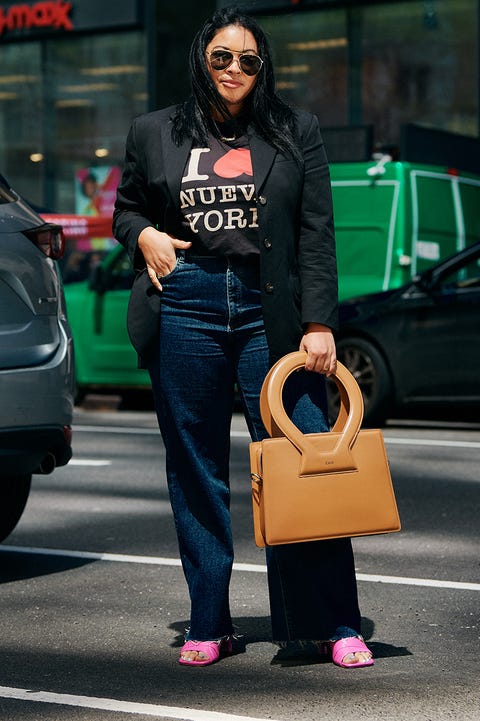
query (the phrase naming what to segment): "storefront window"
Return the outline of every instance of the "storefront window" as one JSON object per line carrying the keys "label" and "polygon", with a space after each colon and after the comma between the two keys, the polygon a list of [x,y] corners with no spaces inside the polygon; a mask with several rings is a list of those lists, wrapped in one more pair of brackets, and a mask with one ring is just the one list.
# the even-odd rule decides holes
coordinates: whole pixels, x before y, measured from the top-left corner
{"label": "storefront window", "polygon": [[147,71],[144,53],[144,35],[136,32],[130,32],[78,38],[74,43],[68,39],[49,44],[46,67],[52,121],[55,125],[53,153],[55,157],[55,182],[56,206],[61,212],[79,212],[78,191],[76,197],[74,179],[88,168],[100,185],[105,176],[105,168],[122,165],[123,160],[125,137],[132,118],[146,110],[147,102]]}
{"label": "storefront window", "polygon": [[99,169],[91,173],[100,184],[107,176],[110,168],[122,166],[125,138],[132,118],[147,109],[147,71],[144,33],[129,31],[35,42],[15,43],[2,48],[2,66],[0,70],[0,127],[4,139],[0,146],[2,170],[14,187],[34,203],[60,213],[79,212],[78,181],[86,175],[87,169]]}
{"label": "storefront window", "polygon": [[432,0],[428,2],[406,2],[364,8],[362,22],[362,90],[363,122],[374,124],[376,141],[380,144],[398,142],[401,124],[412,122],[467,135],[478,136],[478,66],[478,2],[474,0]]}
{"label": "storefront window", "polygon": [[399,145],[402,124],[414,123],[478,138],[479,98],[478,0],[417,0],[377,3],[359,0],[354,3],[343,3],[336,9],[299,9],[286,14],[258,16],[259,22],[270,36],[274,52],[278,89],[290,103],[317,113],[322,127],[335,126],[373,126],[376,145]]}
{"label": "storefront window", "polygon": [[42,137],[43,133],[43,117],[41,56],[40,43],[30,43],[23,45],[3,45],[2,50],[2,60],[0,67],[0,170],[17,190],[38,203],[42,198],[43,180],[42,162],[44,158]]}
{"label": "storefront window", "polygon": [[260,23],[271,39],[274,52],[274,60],[278,91],[286,101],[298,107],[310,110],[318,114],[322,126],[348,125],[347,57],[348,47],[345,12],[340,10],[319,12],[297,12],[283,15],[259,17]]}

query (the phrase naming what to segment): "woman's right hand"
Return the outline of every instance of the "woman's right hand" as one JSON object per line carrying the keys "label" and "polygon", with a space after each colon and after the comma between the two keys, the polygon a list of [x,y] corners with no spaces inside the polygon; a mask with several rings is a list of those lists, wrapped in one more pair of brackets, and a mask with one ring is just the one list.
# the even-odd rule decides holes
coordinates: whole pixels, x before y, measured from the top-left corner
{"label": "woman's right hand", "polygon": [[191,247],[191,242],[183,241],[176,238],[166,233],[159,231],[152,227],[148,227],[143,229],[138,238],[138,245],[145,259],[148,275],[153,285],[160,291],[162,291],[162,286],[159,279],[174,270],[176,263],[176,249],[184,250]]}

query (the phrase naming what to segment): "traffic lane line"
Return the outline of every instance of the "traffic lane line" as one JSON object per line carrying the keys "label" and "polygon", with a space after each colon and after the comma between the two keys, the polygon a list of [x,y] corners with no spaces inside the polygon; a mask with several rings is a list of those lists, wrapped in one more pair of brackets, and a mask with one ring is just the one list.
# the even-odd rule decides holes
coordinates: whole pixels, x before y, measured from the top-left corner
{"label": "traffic lane line", "polygon": [[[75,558],[79,559],[97,561],[164,566],[181,566],[181,559],[173,558],[105,553],[100,553],[62,549],[0,545],[0,552],[5,552]],[[480,583],[462,582],[444,580],[393,576],[357,573],[356,577],[358,581],[396,585],[406,585],[471,591],[480,592]],[[266,573],[267,569],[265,565],[234,562],[233,570],[243,572]]]}
{"label": "traffic lane line", "polygon": [[97,467],[108,466],[112,465],[112,460],[88,459],[80,459],[72,458],[67,465],[72,466],[86,466]]}
{"label": "traffic lane line", "polygon": [[185,721],[275,721],[271,719],[264,719],[248,716],[229,714],[218,712],[143,703],[123,701],[115,699],[56,693],[43,691],[34,691],[27,689],[0,686],[0,697],[24,701],[92,709],[163,718],[173,718]]}
{"label": "traffic lane line", "polygon": [[[476,449],[480,448],[480,441],[451,440],[433,439],[426,439],[395,437],[390,437],[384,434],[384,440],[386,444],[397,445],[432,446],[464,448],[469,448]],[[72,430],[87,433],[101,433],[143,435],[158,435],[158,429],[150,428],[141,428],[110,426],[74,426]],[[230,437],[250,439],[250,435],[248,431],[236,430],[231,430]]]}

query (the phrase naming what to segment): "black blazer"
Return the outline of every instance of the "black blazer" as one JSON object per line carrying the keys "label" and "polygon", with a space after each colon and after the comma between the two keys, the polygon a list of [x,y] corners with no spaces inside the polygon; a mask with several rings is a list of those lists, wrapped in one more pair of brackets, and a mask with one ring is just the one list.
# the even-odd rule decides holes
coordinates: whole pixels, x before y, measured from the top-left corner
{"label": "black blazer", "polygon": [[[309,113],[297,111],[298,142],[303,156],[303,163],[283,155],[256,134],[253,128],[248,128],[259,223],[261,295],[266,334],[273,361],[286,353],[297,350],[306,322],[318,322],[335,329],[337,325],[337,278],[330,176],[317,118]],[[140,356],[140,366],[148,363],[148,353],[155,336],[161,304],[161,294],[154,289],[145,271],[145,262],[137,244],[138,236],[145,227],[154,226],[181,239],[180,190],[181,180],[191,147],[191,141],[185,142],[178,148],[171,139],[171,119],[173,107],[140,116],[134,120],[127,139],[125,165],[117,193],[113,224],[113,235],[125,246],[137,274],[131,295],[128,317],[128,330],[133,344]]]}

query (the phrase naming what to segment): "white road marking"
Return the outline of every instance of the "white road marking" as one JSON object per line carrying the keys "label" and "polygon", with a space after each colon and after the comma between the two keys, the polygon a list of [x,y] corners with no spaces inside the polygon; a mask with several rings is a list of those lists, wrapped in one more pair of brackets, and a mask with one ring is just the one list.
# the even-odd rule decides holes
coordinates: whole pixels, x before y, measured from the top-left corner
{"label": "white road marking", "polygon": [[159,429],[154,427],[148,428],[121,427],[117,426],[93,426],[73,425],[73,432],[98,433],[127,434],[159,435]]}
{"label": "white road marking", "polygon": [[480,442],[473,441],[455,440],[433,439],[412,439],[396,437],[384,437],[385,443],[395,445],[437,446],[444,447],[471,448],[480,448]]}
{"label": "white road marking", "polygon": [[156,717],[181,719],[183,721],[267,721],[267,719],[262,719],[218,712],[207,710],[199,710],[153,704],[123,701],[113,699],[38,691],[0,686],[0,697],[30,702],[36,702],[85,708]]}
{"label": "white road marking", "polygon": [[[385,444],[400,445],[433,446],[465,448],[480,448],[480,441],[451,440],[433,439],[414,439],[398,437],[391,437],[384,435]],[[160,434],[157,428],[140,428],[109,426],[89,426],[75,425],[72,430],[76,431],[90,433],[132,434],[155,435]],[[246,431],[232,429],[230,435],[235,438],[243,438],[250,439],[250,434]]]}
{"label": "white road marking", "polygon": [[401,577],[391,576],[386,576],[371,574],[365,574],[357,573],[356,578],[360,581],[377,582],[398,585],[407,585],[428,587],[441,588],[448,588],[462,590],[480,591],[480,583],[460,582],[444,580]]}
{"label": "white road marking", "polygon": [[112,464],[111,460],[84,459],[78,459],[72,458],[67,465],[72,466],[84,466],[95,467],[108,466]]}
{"label": "white road marking", "polygon": [[[181,567],[180,559],[173,558],[122,554],[102,553],[34,547],[0,545],[0,552],[6,552],[74,558],[97,561]],[[461,582],[445,580],[416,578],[356,573],[357,580],[367,582],[384,583],[396,585],[406,585],[441,588],[448,588],[460,590],[480,591],[480,583]],[[243,572],[266,573],[266,565],[243,563],[234,563],[233,570]]]}

